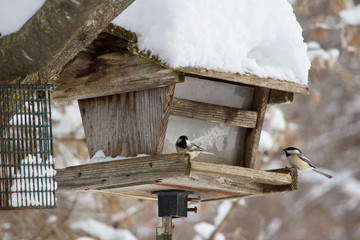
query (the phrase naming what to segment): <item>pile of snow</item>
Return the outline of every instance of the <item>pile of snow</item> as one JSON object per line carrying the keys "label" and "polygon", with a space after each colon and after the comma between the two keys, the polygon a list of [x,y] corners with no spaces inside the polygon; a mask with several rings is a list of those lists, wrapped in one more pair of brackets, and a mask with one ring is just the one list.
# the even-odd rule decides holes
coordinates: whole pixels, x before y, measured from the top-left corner
{"label": "pile of snow", "polygon": [[76,139],[84,139],[85,135],[82,123],[82,119],[77,101],[73,101],[68,104],[61,104],[55,103],[52,109],[52,113],[53,129],[52,131],[55,138],[68,138],[71,136]]}
{"label": "pile of snow", "polygon": [[11,195],[10,204],[12,207],[33,206],[55,206],[55,191],[57,187],[57,184],[54,179],[56,172],[52,167],[54,163],[54,158],[50,157],[49,159],[44,162],[40,156],[35,156],[29,155],[21,161],[21,164],[17,172],[12,174],[12,175],[15,180],[11,188]]}
{"label": "pile of snow", "polygon": [[243,74],[248,73],[255,74],[261,77],[268,77],[300,83],[307,84],[310,65],[306,52],[307,47],[303,40],[301,27],[297,21],[292,8],[287,0],[243,0],[222,2],[217,0],[137,0],[131,5],[113,21],[114,24],[136,33],[138,37],[138,46],[141,51],[149,51],[171,67],[188,67],[203,68],[226,72]]}
{"label": "pile of snow", "polygon": [[261,132],[259,146],[258,148],[260,152],[268,152],[273,148],[275,139],[273,137],[268,131],[264,130]]}
{"label": "pile of snow", "polygon": [[127,230],[117,229],[112,227],[108,225],[93,219],[89,219],[85,220],[81,220],[73,223],[70,226],[72,230],[79,230],[87,233],[91,235],[92,236],[96,237],[96,239],[107,240],[111,239],[126,240],[137,240],[137,239],[131,232]]}
{"label": "pile of snow", "polygon": [[[195,231],[198,235],[195,236],[193,240],[200,240],[209,239],[212,233],[215,231],[216,227],[216,226],[206,222],[201,222],[194,225],[194,229]],[[214,239],[217,240],[224,240],[226,239],[224,235],[221,233],[217,233]]]}
{"label": "pile of snow", "polygon": [[311,61],[312,62],[316,60],[319,65],[320,68],[333,67],[338,60],[340,53],[338,49],[337,48],[333,48],[326,50],[325,50],[321,47],[319,43],[312,41],[311,41],[307,43],[308,47],[308,56]]}
{"label": "pile of snow", "polygon": [[[239,200],[226,200],[219,204],[217,210],[217,214],[214,219],[214,224],[211,224],[207,222],[201,222],[194,225],[194,229],[197,234],[194,238],[193,240],[197,240],[208,239],[215,230],[224,220],[228,214],[232,207],[234,202]],[[220,232],[215,235],[215,240],[225,240],[225,236],[221,233]],[[241,200],[237,203],[242,206],[246,205],[246,203],[245,199],[239,199]]]}
{"label": "pile of snow", "polygon": [[351,25],[360,25],[360,4],[359,4],[355,6],[356,7],[346,9],[339,12],[341,18],[344,23]]}
{"label": "pile of snow", "polygon": [[281,109],[277,106],[269,106],[266,112],[265,119],[268,123],[269,128],[275,130],[282,131],[286,129],[287,122],[286,121],[283,113]]}
{"label": "pile of snow", "polygon": [[277,106],[269,106],[266,112],[264,125],[260,137],[259,147],[259,151],[263,152],[267,152],[271,151],[274,147],[276,148],[279,146],[274,146],[277,144],[277,140],[280,134],[286,129],[287,125],[284,115],[281,109]]}
{"label": "pile of snow", "polygon": [[1,37],[8,35],[19,30],[36,12],[43,5],[46,0],[34,0],[30,1],[26,0],[13,0],[11,1],[1,1],[0,14],[0,31]]}
{"label": "pile of snow", "polygon": [[98,150],[95,154],[89,161],[89,163],[94,163],[110,161],[121,160],[133,158],[137,158],[149,156],[151,155],[145,154],[138,154],[137,156],[133,157],[126,157],[118,156],[116,157],[106,156],[103,150]]}

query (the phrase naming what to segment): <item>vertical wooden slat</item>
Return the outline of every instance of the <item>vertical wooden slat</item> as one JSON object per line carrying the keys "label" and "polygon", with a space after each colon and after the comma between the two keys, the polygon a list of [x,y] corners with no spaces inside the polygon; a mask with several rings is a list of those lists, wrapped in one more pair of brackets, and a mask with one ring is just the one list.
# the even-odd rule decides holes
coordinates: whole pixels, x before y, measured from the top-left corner
{"label": "vertical wooden slat", "polygon": [[254,89],[254,93],[253,97],[251,110],[257,111],[258,113],[256,127],[252,129],[248,129],[245,138],[245,143],[244,147],[243,156],[241,160],[240,166],[244,167],[253,168],[255,163],[256,155],[258,149],[261,132],[267,106],[270,92],[270,89],[266,88],[256,87]]}
{"label": "vertical wooden slat", "polygon": [[166,133],[168,123],[172,101],[173,96],[175,89],[175,84],[173,84],[166,87],[167,91],[166,92],[165,106],[164,106],[162,115],[161,116],[161,123],[159,131],[156,149],[156,153],[159,154],[161,154],[163,149]]}
{"label": "vertical wooden slat", "polygon": [[135,156],[141,153],[153,155],[157,153],[158,148],[157,144],[161,130],[165,124],[163,115],[166,110],[169,92],[168,87],[163,87],[140,91],[124,93],[88,99],[79,100],[79,107],[81,112],[90,158],[99,150],[103,150],[107,156]]}

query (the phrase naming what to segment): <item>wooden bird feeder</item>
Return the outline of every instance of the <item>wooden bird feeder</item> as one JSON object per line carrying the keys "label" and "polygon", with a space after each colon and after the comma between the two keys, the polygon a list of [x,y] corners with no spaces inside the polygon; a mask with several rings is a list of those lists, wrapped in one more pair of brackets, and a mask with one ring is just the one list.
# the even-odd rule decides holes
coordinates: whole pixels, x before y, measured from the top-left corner
{"label": "wooden bird feeder", "polygon": [[[137,38],[135,34],[118,27],[110,26],[94,40],[87,50],[79,54],[64,70],[55,84],[54,100],[78,100],[83,122],[90,158],[99,150],[112,157],[118,156],[133,157],[139,154],[148,154],[148,157],[137,158],[77,166],[57,170],[58,190],[87,190],[150,199],[158,199],[152,192],[161,190],[180,189],[194,192],[188,199],[205,201],[250,196],[256,196],[272,193],[297,190],[297,173],[295,169],[281,169],[266,171],[253,169],[267,105],[292,101],[294,93],[308,94],[308,86],[269,78],[263,79],[254,75],[243,75],[196,68],[171,68],[148,53],[140,52],[137,47]],[[231,146],[231,151],[216,151],[218,158],[208,155],[198,160],[190,160],[188,155],[176,153],[174,146],[177,136],[186,135],[185,131],[198,137],[205,133],[207,124],[229,126],[227,134],[233,137],[225,143]],[[203,125],[205,129],[181,129],[191,121],[197,121],[197,125]],[[222,104],[221,98],[235,98],[236,106]],[[206,87],[214,89],[210,98],[201,94]],[[192,94],[191,89],[200,94]],[[232,89],[233,93],[225,90]]]}

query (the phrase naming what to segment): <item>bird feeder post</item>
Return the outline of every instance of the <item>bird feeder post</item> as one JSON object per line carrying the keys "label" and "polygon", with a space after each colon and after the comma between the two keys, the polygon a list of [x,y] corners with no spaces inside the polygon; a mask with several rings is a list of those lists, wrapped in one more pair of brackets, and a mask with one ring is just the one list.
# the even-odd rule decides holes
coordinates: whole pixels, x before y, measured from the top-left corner
{"label": "bird feeder post", "polygon": [[168,190],[164,191],[155,191],[151,193],[158,195],[158,216],[162,218],[162,227],[156,228],[157,240],[172,240],[172,230],[174,227],[172,224],[172,217],[187,217],[188,207],[187,208],[188,198],[188,194],[195,194],[191,191],[177,190]]}
{"label": "bird feeder post", "polygon": [[172,222],[172,217],[170,216],[166,217],[162,217],[162,227],[157,227],[156,230],[156,239],[159,240],[171,240],[172,238],[172,231],[173,227]]}

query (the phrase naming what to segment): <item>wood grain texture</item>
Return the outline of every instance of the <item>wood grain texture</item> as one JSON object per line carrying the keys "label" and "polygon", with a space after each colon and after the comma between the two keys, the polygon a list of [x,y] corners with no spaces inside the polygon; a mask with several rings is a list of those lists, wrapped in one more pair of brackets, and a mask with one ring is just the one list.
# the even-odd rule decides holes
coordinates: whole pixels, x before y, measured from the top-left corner
{"label": "wood grain texture", "polygon": [[248,129],[245,138],[245,144],[240,166],[243,167],[254,168],[255,162],[259,144],[261,132],[269,97],[270,89],[257,87],[254,90],[252,105],[252,109],[258,113],[256,127],[252,129]]}
{"label": "wood grain texture", "polygon": [[296,169],[290,168],[278,169],[266,171],[219,164],[213,164],[191,161],[191,171],[189,176],[165,179],[158,182],[155,184],[171,188],[184,189],[194,191],[196,195],[200,196],[202,201],[207,201],[248,196],[260,196],[272,193],[278,193],[297,190],[297,173]]}
{"label": "wood grain texture", "polygon": [[266,194],[293,191],[297,190],[297,170],[292,168],[277,169],[265,171],[220,164],[213,164],[188,160],[188,155],[182,154],[169,154],[165,155],[156,155],[148,157],[76,166],[58,170],[56,181],[58,181],[58,191],[73,190],[89,190],[93,191],[100,190],[109,194],[128,196],[147,199],[157,199],[151,192],[160,190],[179,189],[195,191],[190,197],[190,199],[201,199],[201,201],[208,201],[249,196],[261,196]]}
{"label": "wood grain texture", "polygon": [[104,30],[106,32],[121,38],[126,40],[130,42],[137,42],[138,40],[137,36],[135,33],[125,29],[119,26],[113,25],[115,24],[110,23]]}
{"label": "wood grain texture", "polygon": [[182,68],[171,68],[171,69],[185,73],[199,75],[207,77],[225,80],[231,82],[240,83],[248,85],[267,88],[274,89],[291,92],[305,94],[309,94],[309,89],[307,85],[305,85],[288,81],[281,80],[270,78],[264,78],[251,74],[244,74],[221,72],[212,70],[195,68],[187,67]]}
{"label": "wood grain texture", "polygon": [[228,165],[220,164],[215,164],[193,161],[191,161],[191,174],[195,174],[208,176],[221,177],[230,177],[234,179],[238,179],[244,181],[248,183],[261,183],[275,185],[287,185],[292,183],[292,177],[288,174],[266,171],[257,170],[249,168],[240,167]]}
{"label": "wood grain texture", "polygon": [[84,0],[71,1],[47,0],[37,12],[15,33],[0,38],[0,44],[1,48],[0,61],[1,83],[26,83],[30,84],[41,83],[45,83],[54,78],[59,70],[75,56],[78,52],[82,50],[117,16],[131,4],[134,0],[107,1],[99,0],[88,1]]}
{"label": "wood grain texture", "polygon": [[242,110],[234,108],[199,102],[184,99],[174,98],[172,103],[171,108],[170,114],[177,116],[197,119],[212,122],[228,124],[240,127],[250,128],[254,128],[256,124],[257,116],[257,112],[254,111]]}
{"label": "wood grain texture", "polygon": [[263,191],[261,184],[246,184],[239,181],[235,181],[231,179],[223,178],[215,178],[210,176],[200,175],[192,175],[189,177],[179,177],[171,179],[163,179],[155,184],[165,187],[169,189],[182,189],[192,191],[196,193],[201,193],[205,194],[208,198],[212,196],[221,197],[229,197],[235,195],[240,195],[245,196],[262,193]]}
{"label": "wood grain texture", "polygon": [[65,100],[83,99],[103,96],[135,91],[150,89],[169,85],[184,81],[184,75],[180,73],[163,67],[151,61],[139,57],[130,53],[115,53],[115,52],[98,56],[95,60],[88,55],[84,53],[78,55],[75,61],[68,67],[64,71],[56,82],[57,86],[53,95],[53,99],[58,101]]}
{"label": "wood grain texture", "polygon": [[264,193],[270,193],[274,191],[281,192],[296,191],[298,188],[298,172],[296,168],[284,168],[282,169],[278,169],[268,170],[268,172],[281,173],[281,174],[286,173],[290,175],[292,179],[292,183],[290,185],[286,185],[280,186],[281,185],[275,186],[264,185]]}
{"label": "wood grain texture", "polygon": [[58,191],[73,190],[97,189],[123,187],[148,183],[153,183],[162,179],[179,176],[184,176],[190,173],[190,164],[189,156],[185,154],[168,154],[166,155],[158,155],[146,157],[89,164],[70,167],[63,169],[57,169],[57,173],[55,179],[58,184]]}
{"label": "wood grain texture", "polygon": [[269,100],[268,103],[271,104],[272,104],[291,103],[293,100],[294,93],[290,92],[281,91],[272,89],[270,92]]}
{"label": "wood grain texture", "polygon": [[[101,192],[105,191],[109,194],[135,197],[145,199],[157,199],[150,193],[154,191],[174,189],[179,189],[193,191],[194,195],[189,196],[189,199],[199,199],[200,197],[201,202],[252,196],[263,196],[269,194],[279,193],[293,191],[297,190],[297,170],[292,168],[277,169],[266,171],[235,167],[229,171],[223,169],[223,167],[227,168],[232,166],[213,164],[214,166],[206,167],[206,172],[191,169],[190,175],[164,179],[152,184],[146,184],[114,189],[103,189]],[[270,184],[273,180],[267,181],[273,177],[277,178],[279,177],[286,181],[281,181],[274,184]],[[261,178],[262,174],[266,175],[265,180]],[[195,161],[191,161],[192,168]],[[277,175],[270,174],[274,172],[279,174]],[[244,178],[243,173],[248,176]],[[236,172],[237,168],[241,170]],[[222,174],[226,171],[226,175]],[[253,173],[253,178],[250,177]],[[267,183],[260,183],[262,182],[269,182]],[[207,165],[207,163],[202,164]]]}
{"label": "wood grain texture", "polygon": [[159,60],[156,56],[152,55],[149,51],[145,53],[140,51],[139,50],[136,43],[129,43],[129,51],[142,57],[153,61],[167,68],[181,72],[185,73],[187,75],[203,76],[204,77],[218,79],[226,81],[238,83],[252,86],[261,87],[283,91],[305,94],[309,94],[309,89],[307,85],[300,84],[298,83],[270,78],[264,78],[251,74],[246,73],[246,74],[233,73],[223,72],[200,68],[186,67],[171,68],[165,63]]}
{"label": "wood grain texture", "polygon": [[175,84],[168,86],[166,92],[165,106],[163,107],[163,111],[161,115],[161,123],[158,135],[157,145],[156,150],[157,154],[161,154],[163,149],[165,139],[170,112],[172,101],[175,89]]}
{"label": "wood grain texture", "polygon": [[103,150],[107,156],[135,156],[140,153],[153,155],[157,153],[158,149],[157,143],[159,139],[159,135],[165,123],[162,124],[164,111],[168,103],[168,87],[162,87],[153,89],[119,94],[95,98],[79,100],[79,106],[82,117],[84,129],[90,157],[91,157],[99,150]]}

